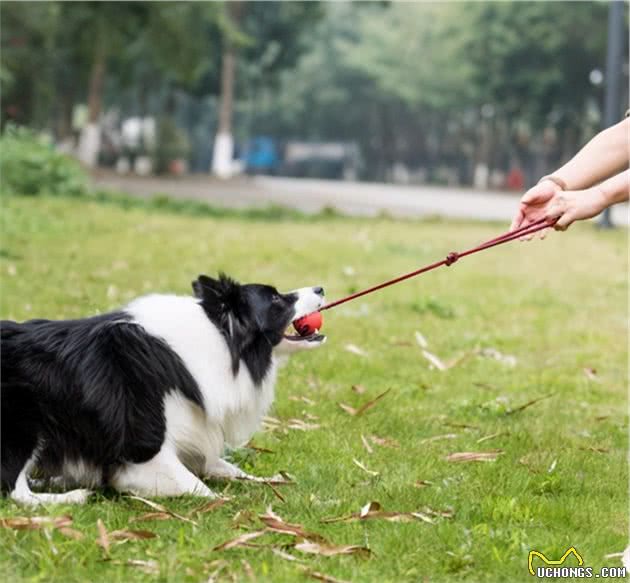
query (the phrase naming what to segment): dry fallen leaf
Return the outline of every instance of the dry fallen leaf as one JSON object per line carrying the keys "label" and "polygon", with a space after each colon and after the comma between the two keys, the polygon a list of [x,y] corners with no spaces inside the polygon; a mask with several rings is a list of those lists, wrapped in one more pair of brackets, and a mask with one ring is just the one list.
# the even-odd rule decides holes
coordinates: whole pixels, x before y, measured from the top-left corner
{"label": "dry fallen leaf", "polygon": [[104,550],[105,554],[109,556],[110,543],[107,531],[103,521],[99,518],[97,521],[97,528],[99,535],[97,542]]}
{"label": "dry fallen leaf", "polygon": [[354,458],[352,459],[353,463],[362,470],[370,475],[374,476],[378,476],[379,472],[371,470],[368,469],[363,463],[358,460]]}
{"label": "dry fallen leaf", "polygon": [[517,358],[512,355],[506,355],[502,353],[496,349],[491,347],[489,348],[485,348],[478,351],[477,352],[480,356],[496,360],[502,363],[512,367],[517,364]]}
{"label": "dry fallen leaf", "polygon": [[267,532],[267,528],[259,531],[248,532],[241,535],[233,539],[227,541],[218,545],[213,548],[214,551],[219,551],[231,549],[237,547],[248,546],[249,541],[250,541],[261,536]]}
{"label": "dry fallen leaf", "polygon": [[191,519],[176,513],[170,510],[162,505],[147,499],[134,495],[127,495],[128,498],[139,501],[159,512],[170,514],[174,518],[197,526],[197,524]]}
{"label": "dry fallen leaf", "polygon": [[223,498],[218,498],[207,503],[196,509],[192,510],[189,514],[190,515],[202,514],[214,511],[216,509],[221,507],[227,503],[229,499]]}
{"label": "dry fallen leaf", "polygon": [[242,558],[241,562],[244,571],[247,576],[250,580],[255,581],[255,575],[253,570],[249,562]]}
{"label": "dry fallen leaf", "polygon": [[158,536],[154,533],[146,530],[128,530],[125,529],[113,531],[108,533],[109,540],[124,541],[141,540],[155,538]]}
{"label": "dry fallen leaf", "polygon": [[434,354],[423,348],[422,352],[423,356],[436,368],[441,371],[445,371],[448,368],[446,364]]}
{"label": "dry fallen leaf", "polygon": [[111,561],[111,564],[121,565],[133,567],[138,568],[144,572],[148,574],[159,574],[159,563],[154,560],[144,560],[130,559],[126,561],[115,560]]}
{"label": "dry fallen leaf", "polygon": [[345,581],[337,579],[331,576],[322,573],[317,571],[313,571],[305,567],[304,574],[314,579],[321,581],[325,583],[349,583]]}
{"label": "dry fallen leaf", "polygon": [[301,401],[305,403],[310,406],[314,405],[317,403],[315,401],[305,396],[299,396],[291,395],[290,397],[289,395],[289,400],[296,401]]}
{"label": "dry fallen leaf", "polygon": [[420,347],[420,348],[424,349],[428,348],[428,343],[425,337],[418,331],[416,331],[415,334],[415,338],[417,343]]}
{"label": "dry fallen leaf", "polygon": [[444,458],[446,461],[453,462],[494,462],[502,452],[502,450],[492,450],[494,451],[482,452],[459,452],[450,454]]}
{"label": "dry fallen leaf", "polygon": [[367,357],[367,353],[363,350],[357,346],[353,344],[348,344],[343,348],[347,351],[356,355],[363,357]]}
{"label": "dry fallen leaf", "polygon": [[293,536],[323,543],[328,542],[319,534],[306,531],[302,525],[289,523],[285,522],[279,515],[274,512],[271,507],[268,507],[265,514],[259,516],[260,521],[267,527],[267,530],[282,534],[288,534]]}
{"label": "dry fallen leaf", "polygon": [[414,487],[419,488],[429,487],[433,485],[433,482],[425,480],[419,480],[414,483]]}
{"label": "dry fallen leaf", "polygon": [[372,454],[373,452],[373,448],[372,448],[363,434],[362,433],[360,437],[363,445],[368,453],[368,454]]}
{"label": "dry fallen leaf", "polygon": [[583,369],[584,374],[588,380],[595,381],[599,381],[599,378],[598,378],[596,369],[589,367],[587,367]]}
{"label": "dry fallen leaf", "polygon": [[339,403],[339,406],[345,411],[352,416],[359,416],[374,407],[378,401],[379,401],[389,393],[392,389],[387,389],[386,391],[380,394],[372,400],[368,401],[356,409],[344,403]]}
{"label": "dry fallen leaf", "polygon": [[366,547],[355,545],[336,545],[313,542],[306,540],[296,544],[294,548],[299,551],[304,553],[313,554],[329,557],[339,555],[348,555],[355,554],[364,557],[369,557],[371,551]]}
{"label": "dry fallen leaf", "polygon": [[55,517],[42,516],[28,517],[16,517],[0,519],[0,527],[16,529],[17,530],[31,530],[40,529],[46,527],[59,528],[69,527],[73,521],[71,516],[67,515]]}
{"label": "dry fallen leaf", "polygon": [[129,522],[136,522],[156,520],[171,520],[174,518],[171,514],[164,512],[149,512],[129,519]]}
{"label": "dry fallen leaf", "polygon": [[455,514],[452,510],[435,510],[428,508],[413,512],[396,512],[384,511],[380,503],[372,501],[362,507],[359,512],[340,517],[323,519],[320,521],[324,523],[347,522],[360,520],[377,519],[381,519],[390,522],[408,522],[416,520],[421,520],[431,524],[435,524],[435,520],[431,517],[450,518]]}
{"label": "dry fallen leaf", "polygon": [[448,439],[454,439],[458,437],[458,435],[453,433],[451,433],[447,434],[437,435],[432,437],[426,438],[420,441],[420,444],[430,443],[436,441]]}
{"label": "dry fallen leaf", "polygon": [[395,448],[399,448],[400,446],[399,442],[394,439],[386,437],[379,437],[375,435],[371,435],[370,438],[373,443],[380,446],[384,447]]}
{"label": "dry fallen leaf", "polygon": [[548,395],[532,400],[520,406],[513,409],[509,409],[505,414],[508,415],[516,413],[522,411],[527,408],[537,403],[547,399],[555,395],[553,393]]}
{"label": "dry fallen leaf", "polygon": [[358,394],[364,394],[366,390],[366,389],[363,385],[357,384],[358,385],[354,385],[351,387],[352,391]]}
{"label": "dry fallen leaf", "polygon": [[265,453],[272,454],[276,453],[272,450],[262,447],[255,445],[251,440],[246,444],[245,448],[251,449],[257,452],[258,453]]}
{"label": "dry fallen leaf", "polygon": [[477,445],[484,442],[495,438],[500,436],[507,435],[507,432],[501,431],[480,438],[476,441]]}
{"label": "dry fallen leaf", "polygon": [[285,560],[293,562],[298,561],[300,560],[298,559],[292,555],[280,549],[273,547],[270,548],[270,549],[272,553],[276,555]]}

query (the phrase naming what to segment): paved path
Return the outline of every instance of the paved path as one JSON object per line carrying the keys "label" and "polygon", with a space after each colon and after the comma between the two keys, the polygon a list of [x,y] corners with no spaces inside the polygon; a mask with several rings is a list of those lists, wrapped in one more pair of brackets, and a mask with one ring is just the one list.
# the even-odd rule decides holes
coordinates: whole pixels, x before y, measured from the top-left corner
{"label": "paved path", "polygon": [[[383,212],[396,217],[417,217],[436,216],[482,220],[510,221],[518,203],[519,195],[501,192],[478,191],[470,189],[427,186],[406,186],[389,184],[269,177],[240,178],[229,181],[220,181],[207,176],[195,176],[178,179],[166,178],[145,178],[121,176],[113,174],[98,174],[94,179],[95,184],[101,188],[118,190],[141,196],[151,196],[157,194],[167,194],[176,198],[202,200],[214,205],[239,208],[274,204],[294,208],[311,214],[327,207],[332,207],[345,214],[357,216],[373,216]],[[615,224],[628,226],[628,204],[613,207],[613,219]]]}

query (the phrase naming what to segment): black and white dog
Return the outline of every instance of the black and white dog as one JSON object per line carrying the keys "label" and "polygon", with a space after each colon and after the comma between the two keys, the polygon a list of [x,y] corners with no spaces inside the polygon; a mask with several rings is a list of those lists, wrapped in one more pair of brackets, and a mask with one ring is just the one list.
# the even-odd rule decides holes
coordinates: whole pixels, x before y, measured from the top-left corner
{"label": "black and white dog", "polygon": [[[119,311],[84,319],[64,321],[34,320],[22,323],[1,322],[1,488],[15,500],[25,504],[84,502],[92,489],[106,484],[118,490],[149,496],[174,496],[184,494],[214,496],[200,477],[253,478],[221,458],[225,447],[243,445],[258,428],[273,399],[278,355],[321,345],[326,338],[317,332],[306,337],[286,335],[285,330],[295,319],[319,309],[325,301],[322,287],[304,288],[283,295],[270,286],[256,284],[242,285],[223,275],[216,279],[201,275],[193,284],[194,296],[150,295],[137,299]],[[61,493],[33,492],[28,480],[33,472],[84,488]]]}

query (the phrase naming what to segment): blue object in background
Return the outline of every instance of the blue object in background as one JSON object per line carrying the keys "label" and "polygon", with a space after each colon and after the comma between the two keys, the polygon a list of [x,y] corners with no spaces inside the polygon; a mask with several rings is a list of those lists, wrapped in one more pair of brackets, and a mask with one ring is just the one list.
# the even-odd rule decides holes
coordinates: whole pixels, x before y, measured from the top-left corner
{"label": "blue object in background", "polygon": [[245,171],[249,173],[265,173],[274,174],[277,170],[280,163],[280,159],[277,146],[275,142],[272,138],[260,136],[252,139],[246,145],[242,158],[245,166]]}

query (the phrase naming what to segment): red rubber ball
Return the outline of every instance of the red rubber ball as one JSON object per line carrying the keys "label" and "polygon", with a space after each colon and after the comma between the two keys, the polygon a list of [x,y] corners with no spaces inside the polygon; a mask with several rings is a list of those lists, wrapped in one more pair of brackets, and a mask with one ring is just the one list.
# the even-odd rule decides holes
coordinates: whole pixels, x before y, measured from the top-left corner
{"label": "red rubber ball", "polygon": [[314,312],[296,320],[293,323],[294,328],[300,336],[307,336],[313,334],[317,330],[321,330],[323,322],[323,318],[320,312]]}

